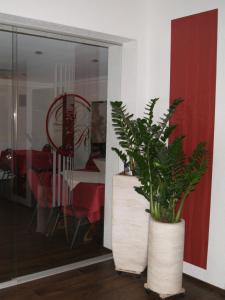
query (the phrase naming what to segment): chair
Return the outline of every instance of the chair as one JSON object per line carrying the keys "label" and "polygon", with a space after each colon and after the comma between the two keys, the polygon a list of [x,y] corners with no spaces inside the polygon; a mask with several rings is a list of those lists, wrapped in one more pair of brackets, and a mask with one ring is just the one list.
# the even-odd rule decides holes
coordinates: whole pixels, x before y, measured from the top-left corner
{"label": "chair", "polygon": [[[52,207],[52,203],[50,195],[51,191],[51,183],[50,185],[51,179],[51,174],[50,172],[40,173],[37,172],[32,169],[28,169],[27,176],[28,183],[31,191],[36,202],[36,206],[29,225],[29,229],[33,224],[36,216],[37,215],[38,207],[45,208],[50,208]],[[41,175],[42,179],[39,179]]]}
{"label": "chair", "polygon": [[4,183],[9,181],[10,180],[14,178],[14,175],[12,171],[12,151],[11,149],[7,149],[1,152],[0,161],[0,183],[1,191],[4,184]]}
{"label": "chair", "polygon": [[[50,211],[46,228],[46,235],[52,237],[58,225],[60,218],[64,218],[64,224],[66,236],[68,241],[67,221],[67,217],[72,217],[75,224],[71,245],[72,248],[77,239],[79,231],[82,226],[99,221],[101,217],[100,215],[100,211],[104,203],[104,184],[83,183],[79,183],[77,187],[73,191],[69,191],[67,183],[63,181],[63,177],[57,173],[45,172],[38,173],[30,168],[27,175],[29,184],[37,203],[35,211],[32,218],[31,225],[33,223],[38,207],[49,208]],[[90,160],[86,167],[86,170],[96,170],[96,165],[92,162]],[[53,219],[54,219],[52,226],[50,226]],[[54,188],[54,196],[53,193],[53,186]]]}
{"label": "chair", "polygon": [[0,157],[0,169],[2,174],[2,178],[4,179],[8,179],[9,175],[12,174],[12,151],[11,149],[7,149],[3,151],[2,150]]}
{"label": "chair", "polygon": [[72,192],[72,197],[71,206],[64,208],[64,213],[68,216],[72,216],[76,222],[74,231],[71,243],[71,249],[77,240],[79,231],[82,226],[89,224],[95,224],[101,220],[101,211],[104,204],[105,184],[87,183],[79,183],[76,187]]}
{"label": "chair", "polygon": [[[80,182],[73,191],[68,191],[68,201],[62,205],[61,210],[57,212],[56,221],[51,234],[53,234],[58,224],[60,217],[64,216],[64,221],[68,217],[72,217],[74,224],[74,230],[72,239],[71,244],[72,249],[78,238],[79,232],[85,225],[90,224],[96,224],[101,218],[101,210],[104,205],[104,190],[105,186],[104,184],[86,183]],[[90,158],[86,165],[85,171],[98,171],[95,162]]]}
{"label": "chair", "polygon": [[[88,240],[88,233],[96,229],[96,224],[101,224],[102,218],[102,210],[104,206],[105,184],[99,183],[88,183],[80,182],[71,193],[71,205],[65,208],[64,209],[64,213],[68,216],[72,216],[75,221],[75,226],[73,235],[71,243],[71,249],[78,239],[79,230],[84,226],[89,224],[90,229],[85,233],[84,239]],[[105,162],[101,160],[89,158],[89,159],[84,170],[88,172],[95,171],[101,171],[105,170]]]}
{"label": "chair", "polygon": [[[71,243],[71,249],[77,240],[78,236],[79,229],[83,226],[87,224],[95,224],[101,220],[101,210],[104,205],[105,185],[98,183],[86,183],[80,182],[76,187],[71,193],[71,206],[68,206],[65,211],[66,214],[75,218],[76,224],[74,232]],[[90,157],[85,167],[85,171],[89,172],[94,171],[100,171],[96,164],[96,160],[94,160]]]}
{"label": "chair", "polygon": [[29,227],[33,224],[39,207],[42,208],[50,209],[50,211],[47,222],[46,229],[46,234],[49,235],[49,227],[55,211],[58,212],[60,209],[62,205],[62,197],[63,199],[62,190],[63,190],[62,185],[62,180],[61,182],[60,190],[57,183],[56,190],[56,197],[58,197],[58,189],[60,193],[59,197],[60,201],[61,202],[53,203],[52,179],[52,173],[50,172],[41,172],[39,173],[32,169],[29,169],[27,173],[27,177],[30,188],[37,203],[36,206],[34,213],[33,213],[31,221]]}
{"label": "chair", "polygon": [[43,152],[47,152],[51,153],[52,152],[52,148],[50,144],[45,144],[42,149]]}

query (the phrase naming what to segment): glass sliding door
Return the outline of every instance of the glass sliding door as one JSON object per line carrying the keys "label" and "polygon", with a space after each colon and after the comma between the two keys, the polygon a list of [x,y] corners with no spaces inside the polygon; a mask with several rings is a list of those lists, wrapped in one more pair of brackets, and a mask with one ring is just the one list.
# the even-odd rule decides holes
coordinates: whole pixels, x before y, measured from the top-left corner
{"label": "glass sliding door", "polygon": [[9,280],[13,277],[14,269],[15,249],[14,246],[14,220],[13,183],[14,178],[13,165],[13,155],[12,151],[13,147],[13,112],[14,106],[12,101],[13,89],[13,57],[12,48],[13,34],[10,32],[0,31],[0,45],[1,43],[0,52],[0,282]]}
{"label": "glass sliding door", "polygon": [[106,48],[23,34],[14,33],[11,28],[6,31],[0,31],[0,179],[0,283],[19,276],[29,274],[107,253],[103,246],[103,227],[106,130],[107,65],[108,53]]}
{"label": "glass sliding door", "polygon": [[6,280],[108,253],[103,247],[103,236],[106,130],[106,112],[108,52],[106,48],[18,33],[0,31],[0,149],[1,153],[0,168],[0,218],[2,238],[0,245],[0,282]]}

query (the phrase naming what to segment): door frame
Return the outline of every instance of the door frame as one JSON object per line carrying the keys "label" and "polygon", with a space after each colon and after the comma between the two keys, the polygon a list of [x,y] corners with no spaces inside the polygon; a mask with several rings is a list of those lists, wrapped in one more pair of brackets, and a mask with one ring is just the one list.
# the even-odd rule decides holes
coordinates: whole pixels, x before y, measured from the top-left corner
{"label": "door frame", "polygon": [[[136,41],[126,38],[88,30],[67,26],[43,21],[39,21],[27,18],[0,13],[0,31],[10,31],[15,33],[21,33],[36,36],[80,43],[99,46],[108,48],[108,72],[107,95],[107,122],[106,153],[105,195],[104,226],[104,239],[103,244],[106,248],[111,249],[112,245],[111,237],[112,225],[112,176],[117,173],[118,173],[121,166],[119,159],[111,150],[112,146],[118,145],[118,142],[114,133],[111,120],[111,112],[110,101],[121,99],[121,96],[124,94],[122,86],[123,79],[127,74],[125,70],[129,64],[129,71],[131,66],[134,65],[133,58],[136,54],[135,49]],[[3,288],[43,277],[43,273],[50,275],[45,275],[44,277],[77,268],[78,267],[73,264],[61,267],[61,271],[52,269],[37,273],[28,275],[21,280],[14,279],[8,282],[0,283],[0,289]],[[14,124],[16,115],[17,108],[16,104],[18,102],[14,100]],[[102,261],[111,259],[111,255],[102,258]],[[16,99],[16,86],[14,86],[14,99]],[[97,257],[94,261],[100,262]]]}

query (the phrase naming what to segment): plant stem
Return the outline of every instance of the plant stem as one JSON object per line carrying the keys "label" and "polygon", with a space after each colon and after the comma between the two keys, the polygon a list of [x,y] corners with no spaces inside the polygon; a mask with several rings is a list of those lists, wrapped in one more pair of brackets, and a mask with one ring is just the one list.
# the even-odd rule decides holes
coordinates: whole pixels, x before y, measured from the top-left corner
{"label": "plant stem", "polygon": [[181,215],[185,201],[187,197],[190,192],[190,188],[188,188],[185,193],[184,193],[182,198],[181,201],[180,205],[175,218],[175,223],[179,222],[180,220]]}
{"label": "plant stem", "polygon": [[173,201],[172,214],[172,220],[171,221],[173,222],[175,218],[175,204],[174,206],[175,201]]}
{"label": "plant stem", "polygon": [[151,171],[150,165],[149,152],[149,142],[147,148],[147,152],[148,168],[149,173],[150,185],[150,212],[154,214],[154,210],[153,199],[152,182]]}

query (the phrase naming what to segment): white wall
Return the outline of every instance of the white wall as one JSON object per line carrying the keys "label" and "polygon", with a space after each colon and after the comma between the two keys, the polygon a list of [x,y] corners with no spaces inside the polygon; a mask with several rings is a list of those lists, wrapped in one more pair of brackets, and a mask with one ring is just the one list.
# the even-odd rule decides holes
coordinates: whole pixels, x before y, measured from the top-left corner
{"label": "white wall", "polygon": [[[208,262],[207,271],[187,263],[184,266],[184,272],[225,289],[225,192],[225,109],[224,105],[225,93],[225,39],[225,0],[169,0],[150,0],[148,9],[149,15],[148,19],[150,55],[149,68],[151,72],[149,80],[149,95],[152,97],[160,97],[161,101],[158,108],[159,113],[164,112],[168,105],[170,77],[170,27],[171,20],[177,18],[217,8],[219,9],[218,40],[217,73],[216,105],[215,118],[214,154],[213,163],[213,173],[212,184],[211,207],[208,258]],[[144,104],[143,102],[139,107],[138,113],[141,114]]]}

